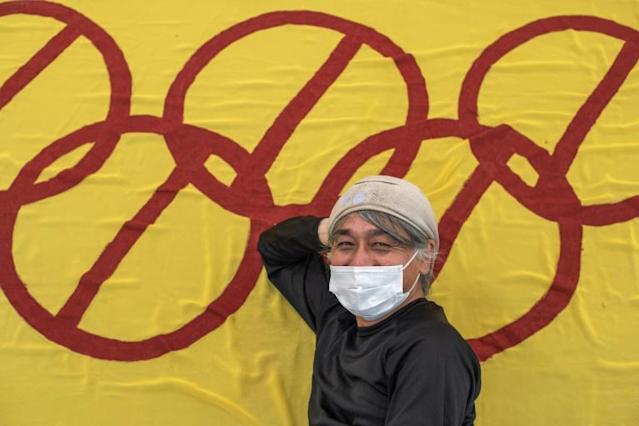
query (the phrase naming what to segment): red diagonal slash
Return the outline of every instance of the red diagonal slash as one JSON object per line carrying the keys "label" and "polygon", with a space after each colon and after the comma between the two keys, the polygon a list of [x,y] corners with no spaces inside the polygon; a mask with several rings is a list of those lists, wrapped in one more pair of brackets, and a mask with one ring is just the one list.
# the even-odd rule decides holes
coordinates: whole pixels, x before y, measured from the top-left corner
{"label": "red diagonal slash", "polygon": [[341,74],[361,47],[361,43],[349,36],[345,36],[331,53],[329,57],[313,76],[279,114],[272,125],[268,129],[253,152],[253,170],[255,176],[264,175],[269,169],[284,145],[293,133],[297,127],[328,89]]}
{"label": "red diagonal slash", "polygon": [[626,42],[613,63],[603,78],[575,115],[557,144],[554,151],[553,156],[556,161],[556,172],[565,175],[573,161],[582,142],[605,108],[624,82],[629,74],[635,66],[639,57],[639,44],[631,42]]}
{"label": "red diagonal slash", "polygon": [[58,312],[57,317],[65,321],[72,327],[77,326],[89,305],[98,292],[101,286],[115,271],[122,260],[148,227],[154,223],[167,206],[168,207],[178,193],[188,182],[179,170],[174,170],[164,183],[159,186],[152,196],[136,214],[132,219],[124,223],[112,241],[107,245],[89,271],[82,276],[77,287],[62,308]]}
{"label": "red diagonal slash", "polygon": [[51,63],[70,45],[81,35],[80,29],[76,26],[65,26],[62,30],[48,41],[45,45],[11,76],[5,82],[0,88],[0,110],[18,93],[26,86],[41,72]]}

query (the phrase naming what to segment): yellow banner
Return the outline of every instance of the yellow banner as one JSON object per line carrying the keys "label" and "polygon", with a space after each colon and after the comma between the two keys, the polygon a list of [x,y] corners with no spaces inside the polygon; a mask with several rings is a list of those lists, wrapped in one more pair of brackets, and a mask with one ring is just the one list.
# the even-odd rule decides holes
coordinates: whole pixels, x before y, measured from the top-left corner
{"label": "yellow banner", "polygon": [[477,404],[477,425],[639,425],[639,160],[639,15],[636,1],[453,1],[447,2],[353,1],[129,2],[21,1],[0,3],[0,422],[7,426],[60,425],[305,425],[314,343],[311,331],[267,281],[255,247],[257,235],[269,225],[295,214],[327,215],[342,189],[365,175],[382,173],[408,178],[428,194],[440,219],[441,251],[431,298],[440,304],[483,362],[483,389]]}

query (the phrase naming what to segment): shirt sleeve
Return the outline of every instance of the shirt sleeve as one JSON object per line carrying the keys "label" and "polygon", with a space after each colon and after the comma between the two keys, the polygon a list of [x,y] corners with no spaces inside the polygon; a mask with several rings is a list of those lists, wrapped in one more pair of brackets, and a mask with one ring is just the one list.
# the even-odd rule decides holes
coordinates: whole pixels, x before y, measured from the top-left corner
{"label": "shirt sleeve", "polygon": [[452,329],[442,326],[438,332],[430,336],[407,339],[391,350],[387,360],[387,369],[389,388],[389,406],[385,425],[390,426],[469,426],[474,424],[475,414],[474,402],[480,391],[480,369],[478,360],[466,342]]}
{"label": "shirt sleeve", "polygon": [[320,253],[323,248],[318,236],[318,226],[321,218],[309,216],[288,219],[263,232],[257,245],[270,280],[312,329],[317,332],[319,318],[328,294],[328,273],[326,265]]}

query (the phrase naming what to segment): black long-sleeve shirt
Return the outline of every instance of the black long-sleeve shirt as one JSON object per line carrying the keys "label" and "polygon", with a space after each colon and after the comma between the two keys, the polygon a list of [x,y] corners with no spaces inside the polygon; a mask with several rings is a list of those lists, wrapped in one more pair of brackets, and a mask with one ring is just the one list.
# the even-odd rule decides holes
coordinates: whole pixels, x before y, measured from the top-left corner
{"label": "black long-sleeve shirt", "polygon": [[258,247],[271,281],[292,305],[316,334],[316,345],[309,410],[309,424],[314,425],[388,425],[401,426],[424,425],[472,425],[475,417],[474,401],[480,391],[480,368],[476,357],[466,342],[447,321],[441,307],[425,299],[413,301],[373,326],[358,328],[354,316],[342,307],[334,296],[328,291],[329,271],[319,252],[322,248],[317,232],[320,219],[313,217],[299,217],[287,220],[266,231],[261,235]]}

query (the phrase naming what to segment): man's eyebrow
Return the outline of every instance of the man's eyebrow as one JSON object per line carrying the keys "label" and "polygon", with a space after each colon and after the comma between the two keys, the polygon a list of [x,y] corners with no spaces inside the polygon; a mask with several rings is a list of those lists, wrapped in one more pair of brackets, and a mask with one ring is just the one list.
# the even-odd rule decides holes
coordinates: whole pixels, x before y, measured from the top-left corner
{"label": "man's eyebrow", "polygon": [[367,235],[369,238],[382,236],[390,238],[390,239],[399,244],[401,242],[398,240],[392,235],[380,229],[375,229],[373,230],[367,231]]}
{"label": "man's eyebrow", "polygon": [[[375,228],[366,232],[366,236],[370,238],[373,237],[383,236],[388,237],[395,241],[400,242],[390,234],[380,229]],[[352,236],[351,230],[347,228],[341,228],[335,231],[335,236]]]}
{"label": "man's eyebrow", "polygon": [[371,237],[380,236],[388,236],[392,238],[392,236],[388,233],[380,229],[375,229],[367,231],[367,235]]}

